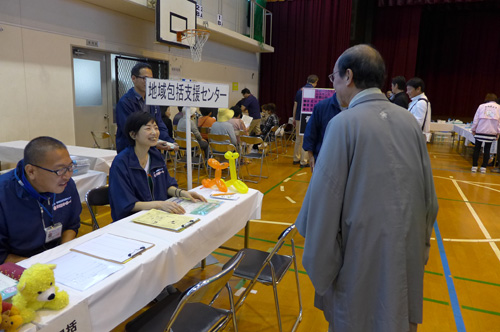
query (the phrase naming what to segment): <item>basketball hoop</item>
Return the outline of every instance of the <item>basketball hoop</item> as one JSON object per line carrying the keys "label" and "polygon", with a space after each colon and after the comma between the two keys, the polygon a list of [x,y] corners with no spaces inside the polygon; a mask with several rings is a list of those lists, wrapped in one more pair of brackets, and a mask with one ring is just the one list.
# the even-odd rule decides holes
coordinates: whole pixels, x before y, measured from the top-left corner
{"label": "basketball hoop", "polygon": [[180,42],[185,39],[191,50],[191,56],[194,62],[200,62],[201,60],[202,49],[210,34],[210,31],[206,30],[198,29],[187,29],[189,30],[177,31],[177,41]]}

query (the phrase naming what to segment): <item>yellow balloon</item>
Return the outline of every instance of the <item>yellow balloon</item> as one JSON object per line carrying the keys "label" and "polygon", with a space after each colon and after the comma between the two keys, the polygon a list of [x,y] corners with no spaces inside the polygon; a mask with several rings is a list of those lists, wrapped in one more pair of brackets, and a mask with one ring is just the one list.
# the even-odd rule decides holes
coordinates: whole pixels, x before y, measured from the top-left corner
{"label": "yellow balloon", "polygon": [[234,187],[239,193],[243,193],[244,194],[248,192],[248,186],[242,181],[237,178],[236,170],[235,161],[239,156],[240,155],[236,152],[227,151],[224,156],[229,162],[230,168],[230,172],[231,180],[227,181],[226,182],[227,187],[234,186]]}

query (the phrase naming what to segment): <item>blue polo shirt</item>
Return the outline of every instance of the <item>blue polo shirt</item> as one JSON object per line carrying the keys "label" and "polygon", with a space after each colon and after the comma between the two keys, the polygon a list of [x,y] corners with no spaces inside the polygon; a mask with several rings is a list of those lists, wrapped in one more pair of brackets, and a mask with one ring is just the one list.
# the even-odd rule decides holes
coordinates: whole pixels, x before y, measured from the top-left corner
{"label": "blue polo shirt", "polygon": [[45,234],[40,205],[44,207],[43,220],[46,228],[60,222],[63,227],[62,231],[71,230],[78,232],[80,225],[80,215],[82,207],[77,189],[74,181],[70,179],[64,191],[60,194],[46,193],[41,194],[45,199],[36,200],[19,182],[24,170],[24,162],[22,159],[15,169],[5,174],[0,176],[0,263],[4,262],[9,253],[25,257],[30,257],[60,244],[60,238],[45,244]]}
{"label": "blue polo shirt", "polygon": [[130,114],[137,111],[144,111],[148,112],[155,117],[155,120],[160,132],[159,139],[172,143],[176,142],[168,135],[168,130],[162,119],[159,106],[145,105],[145,102],[141,95],[137,93],[133,87],[123,96],[122,96],[116,106],[116,121],[117,125],[116,144],[118,153],[124,149],[129,145],[128,136],[124,131],[126,121]]}
{"label": "blue polo shirt", "polygon": [[249,116],[253,118],[254,120],[262,118],[261,117],[260,110],[260,106],[258,101],[256,97],[251,94],[249,96],[243,99],[241,105],[246,107],[244,108],[248,109],[248,112]]}

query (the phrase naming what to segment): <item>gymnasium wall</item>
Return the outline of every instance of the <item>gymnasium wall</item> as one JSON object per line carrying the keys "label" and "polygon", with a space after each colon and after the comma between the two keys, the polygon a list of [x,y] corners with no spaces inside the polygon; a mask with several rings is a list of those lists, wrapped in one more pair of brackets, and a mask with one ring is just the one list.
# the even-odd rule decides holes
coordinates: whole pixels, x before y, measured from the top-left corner
{"label": "gymnasium wall", "polygon": [[[203,50],[203,60],[199,63],[193,63],[188,50],[169,47],[155,42],[155,27],[154,22],[130,16],[81,1],[71,0],[1,0],[0,5],[0,49],[0,65],[3,83],[0,89],[0,142],[15,140],[28,140],[40,135],[51,135],[70,145],[75,144],[75,137],[73,109],[74,105],[72,63],[72,46],[86,48],[86,39],[97,40],[99,44],[98,51],[168,60],[172,67],[181,68],[181,77],[197,81],[225,83],[230,85],[230,106],[236,103],[241,97],[240,91],[245,86],[257,95],[259,78],[259,55],[208,41]],[[238,82],[238,91],[231,91],[232,82]]]}

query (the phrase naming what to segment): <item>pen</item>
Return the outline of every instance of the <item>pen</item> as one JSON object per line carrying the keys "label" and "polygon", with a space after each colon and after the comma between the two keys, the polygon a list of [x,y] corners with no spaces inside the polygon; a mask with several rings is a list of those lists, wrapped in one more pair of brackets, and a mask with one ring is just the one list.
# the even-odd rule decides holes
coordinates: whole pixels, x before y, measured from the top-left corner
{"label": "pen", "polygon": [[229,195],[233,195],[236,193],[215,193],[217,194],[212,194],[212,196],[222,196]]}
{"label": "pen", "polygon": [[183,228],[186,228],[193,224],[197,221],[197,220],[198,219],[194,220],[195,219],[191,220],[188,222],[180,226]]}

